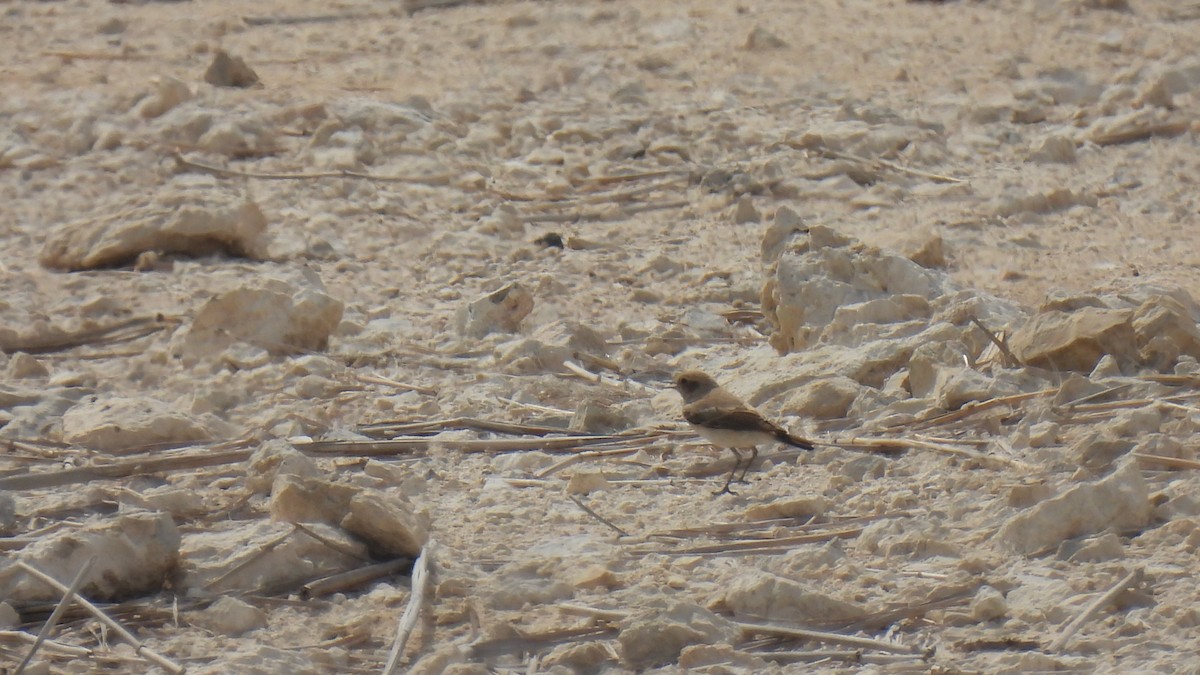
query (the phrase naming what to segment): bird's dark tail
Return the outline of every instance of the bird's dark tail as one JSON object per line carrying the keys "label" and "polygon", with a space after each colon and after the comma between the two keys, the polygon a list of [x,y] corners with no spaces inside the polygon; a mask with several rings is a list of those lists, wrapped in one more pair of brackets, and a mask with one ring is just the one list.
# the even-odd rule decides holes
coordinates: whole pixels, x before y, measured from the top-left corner
{"label": "bird's dark tail", "polygon": [[798,438],[793,436],[783,429],[776,429],[775,436],[778,441],[787,445],[806,450],[813,450],[814,446],[812,442],[802,438]]}

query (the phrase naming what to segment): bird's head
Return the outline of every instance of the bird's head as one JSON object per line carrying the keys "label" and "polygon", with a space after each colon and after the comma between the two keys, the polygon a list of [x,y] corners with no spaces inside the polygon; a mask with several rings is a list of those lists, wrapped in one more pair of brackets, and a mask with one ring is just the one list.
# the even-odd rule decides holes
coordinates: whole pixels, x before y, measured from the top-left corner
{"label": "bird's head", "polygon": [[700,399],[718,387],[717,382],[704,372],[696,370],[687,370],[679,373],[675,376],[672,387],[679,391],[685,402],[689,403]]}

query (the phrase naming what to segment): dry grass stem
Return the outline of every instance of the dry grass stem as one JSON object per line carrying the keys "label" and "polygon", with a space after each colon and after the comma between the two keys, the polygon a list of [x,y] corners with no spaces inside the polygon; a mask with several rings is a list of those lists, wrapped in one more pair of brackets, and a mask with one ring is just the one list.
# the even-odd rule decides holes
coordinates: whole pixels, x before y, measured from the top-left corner
{"label": "dry grass stem", "polygon": [[0,352],[10,353],[19,352],[35,355],[64,351],[86,345],[105,345],[129,341],[158,332],[171,325],[178,324],[178,319],[167,319],[160,316],[146,316],[126,320],[111,325],[61,333],[52,336],[35,338],[10,338],[0,342]]}
{"label": "dry grass stem", "polygon": [[376,384],[390,387],[406,391],[413,391],[428,396],[436,396],[438,392],[434,389],[409,383],[400,382],[374,374],[362,374],[356,376],[355,379],[360,382],[366,384]]}
{"label": "dry grass stem", "polygon": [[606,458],[627,456],[645,450],[644,445],[639,447],[584,451],[572,455],[552,465],[534,473],[535,478],[545,478],[565,468],[581,462]]}
{"label": "dry grass stem", "polygon": [[1107,605],[1114,601],[1119,595],[1128,589],[1137,587],[1141,584],[1144,577],[1144,570],[1140,567],[1135,569],[1123,577],[1106,592],[1097,598],[1087,606],[1074,618],[1064,626],[1059,635],[1049,646],[1048,651],[1052,653],[1061,652],[1067,643],[1081,627],[1089,621]]}
{"label": "dry grass stem", "polygon": [[[144,644],[118,623],[107,615],[84,597],[76,595],[76,602],[83,606],[90,613],[110,629],[117,633],[121,638],[133,646],[136,654],[154,663],[169,672],[179,674],[185,671],[184,667],[148,648]],[[50,576],[23,561],[15,563],[24,571],[62,593],[66,593],[69,588]]]}
{"label": "dry grass stem", "polygon": [[762,553],[778,549],[788,550],[796,545],[840,539],[853,538],[862,532],[864,528],[850,528],[817,533],[768,539],[733,540],[715,544],[685,548],[666,548],[640,549],[633,552],[644,554],[655,553],[681,555],[718,555],[744,553]]}
{"label": "dry grass stem", "polygon": [[315,598],[346,591],[356,590],[373,581],[395,575],[405,568],[410,566],[412,561],[406,558],[401,558],[389,561],[373,564],[321,578],[304,584],[301,588],[302,598]]}
{"label": "dry grass stem", "polygon": [[610,528],[620,536],[629,537],[629,534],[590,508],[574,495],[568,495],[568,498],[574,503],[583,511],[604,525]]}
{"label": "dry grass stem", "polygon": [[[883,640],[838,634],[830,632],[809,630],[769,623],[736,622],[732,622],[747,635],[757,634],[794,639],[809,640],[830,644],[838,644],[856,647],[862,649],[870,649],[897,654],[919,654],[915,648]],[[617,610],[606,610],[573,603],[559,603],[555,606],[565,613],[588,617],[609,622],[619,622],[629,617],[629,612]]]}
{"label": "dry grass stem", "polygon": [[895,438],[867,438],[853,437],[830,444],[838,446],[861,449],[868,448],[878,448],[882,449],[895,448],[929,450],[950,455],[967,458],[986,464],[997,464],[1018,469],[1025,472],[1036,472],[1038,468],[1027,463],[1017,460],[979,452],[971,449],[913,439]]}
{"label": "dry grass stem", "polygon": [[82,564],[73,580],[38,633],[29,651],[16,669],[16,675],[21,675],[33,658],[65,611],[73,602],[89,571],[98,558],[93,555]]}
{"label": "dry grass stem", "polygon": [[[44,651],[53,655],[66,658],[89,658],[94,656],[94,651],[90,649],[60,642],[53,640],[47,639],[42,641],[42,647]],[[0,630],[0,643],[7,644],[31,644],[36,640],[35,636],[24,631],[14,630]]]}
{"label": "dry grass stem", "polygon": [[401,176],[379,175],[347,170],[318,172],[296,172],[280,173],[254,172],[228,169],[186,159],[177,151],[170,154],[180,167],[192,169],[220,177],[232,177],[265,180],[312,180],[330,178],[349,178],[380,182],[419,184],[438,187],[448,187],[455,176],[449,174],[430,176]]}
{"label": "dry grass stem", "polygon": [[434,541],[429,541],[422,550],[414,564],[411,580],[412,591],[407,605],[398,624],[395,638],[383,671],[385,675],[396,673],[402,653],[410,635],[416,624],[425,603],[425,596],[431,581],[432,551],[435,545]]}
{"label": "dry grass stem", "polygon": [[1158,464],[1179,469],[1200,469],[1200,461],[1182,458],[1162,456],[1135,452],[1131,453],[1133,457],[1143,462]]}
{"label": "dry grass stem", "polygon": [[258,560],[292,536],[300,528],[294,522],[288,531],[259,546],[242,560],[203,586],[207,590],[212,590],[225,580]]}

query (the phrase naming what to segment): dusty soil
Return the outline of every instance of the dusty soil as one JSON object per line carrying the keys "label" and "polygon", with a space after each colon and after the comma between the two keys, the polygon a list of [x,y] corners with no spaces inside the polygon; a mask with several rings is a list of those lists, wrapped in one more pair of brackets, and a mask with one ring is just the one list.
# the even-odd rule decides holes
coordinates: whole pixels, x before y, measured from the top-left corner
{"label": "dusty soil", "polygon": [[[163,314],[169,327],[129,342],[54,351],[29,359],[1,355],[10,385],[157,399],[218,429],[221,439],[354,439],[361,424],[462,418],[565,427],[585,402],[614,411],[612,427],[679,427],[679,399],[662,386],[678,367],[705,367],[746,395],[767,386],[766,379],[739,380],[739,365],[776,358],[756,309],[768,271],[759,252],[764,229],[781,206],[868,244],[912,253],[939,237],[954,282],[1035,308],[1048,293],[1068,296],[1159,282],[1194,290],[1200,275],[1197,117],[1200,101],[1200,4],[1176,2],[805,2],[504,2],[406,12],[399,2],[123,3],[74,0],[0,5],[0,234],[0,325],[10,346],[54,333]],[[430,518],[436,582],[404,661],[428,672],[550,668],[647,669],[608,633],[568,634],[595,619],[560,610],[560,602],[637,614],[670,599],[729,613],[724,593],[741,573],[768,571],[869,611],[861,622],[797,621],[799,626],[889,640],[920,652],[873,666],[883,671],[1182,671],[1198,648],[1194,512],[1158,513],[1147,528],[1025,556],[992,541],[998,525],[1027,505],[1099,475],[1044,458],[1112,420],[1081,420],[1037,455],[1015,454],[1035,472],[913,449],[864,472],[858,455],[834,447],[757,466],[735,496],[710,497],[724,464],[697,478],[717,455],[680,434],[631,454],[545,472],[561,455],[464,452],[455,442],[497,435],[449,430],[429,450],[368,461],[353,454],[317,462],[326,475],[348,485],[401,492]],[[242,595],[265,613],[265,626],[236,636],[199,617],[212,598],[193,592],[174,616],[170,590],[140,600],[146,612],[113,611],[152,647],[198,672],[376,672],[384,662],[409,593],[409,578],[397,576],[325,598],[302,599],[298,589]],[[52,234],[196,187],[253,200],[267,219],[266,260],[164,254],[133,267],[73,272],[47,270],[37,259]],[[346,309],[325,350],[258,359],[239,368],[220,358],[178,359],[176,341],[208,299],[234,289],[314,274]],[[268,496],[248,489],[242,464],[17,491],[7,536],[34,538],[109,517],[112,504],[139,504],[137,493],[177,485],[198,497],[199,509],[171,511],[184,537],[268,518]],[[866,535],[831,536],[762,553],[696,552],[721,538],[714,526],[761,518],[774,502],[809,511],[820,533],[867,523]],[[512,344],[560,320],[594,328],[611,346],[603,383],[511,356]],[[5,434],[31,442],[0,456],[6,477],[113,461],[97,449],[63,445],[62,410],[49,406],[37,435],[9,423],[18,413],[6,402]],[[662,662],[715,671],[858,669],[841,655],[815,665],[760,658],[766,650],[814,651],[818,643],[770,638]],[[514,281],[531,292],[535,305],[516,335],[465,336],[454,325],[463,304]],[[762,410],[821,441],[856,430],[856,419],[818,419],[764,398]],[[203,77],[218,48],[245,59],[262,83],[251,88],[213,87]],[[98,650],[94,658],[50,658],[50,673],[144,667],[130,652]],[[1093,600],[1135,569],[1147,580],[1100,609],[1062,646],[1053,640]],[[1011,451],[1019,414],[966,432],[981,452]],[[1188,473],[1144,469],[1154,495],[1194,492]],[[647,346],[678,325],[709,331],[680,349]],[[172,77],[190,93],[157,115],[145,107]],[[87,617],[66,620],[59,641],[96,647]],[[576,496],[626,537],[572,503],[565,489],[573,473],[601,484]],[[29,609],[15,624],[34,634],[47,612]],[[803,520],[778,524],[777,537],[802,533]],[[742,309],[750,325],[709,320]],[[28,647],[4,645],[6,668]],[[553,232],[566,248],[534,243]],[[1163,414],[1187,422],[1194,407]],[[381,376],[411,388],[362,381]]]}

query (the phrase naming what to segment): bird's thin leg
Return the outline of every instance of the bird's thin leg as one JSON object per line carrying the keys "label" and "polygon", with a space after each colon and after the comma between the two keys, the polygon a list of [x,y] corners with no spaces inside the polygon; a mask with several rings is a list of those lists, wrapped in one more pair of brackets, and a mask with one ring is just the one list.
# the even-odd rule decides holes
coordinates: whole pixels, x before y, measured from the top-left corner
{"label": "bird's thin leg", "polygon": [[717,496],[728,493],[732,495],[736,495],[730,488],[742,460],[742,454],[735,448],[729,448],[735,456],[735,463],[722,489],[713,494]]}
{"label": "bird's thin leg", "polygon": [[741,476],[737,480],[738,483],[748,483],[746,476],[752,464],[756,459],[758,455],[758,449],[756,445],[751,448],[751,455],[749,459],[742,470]]}

